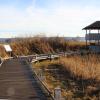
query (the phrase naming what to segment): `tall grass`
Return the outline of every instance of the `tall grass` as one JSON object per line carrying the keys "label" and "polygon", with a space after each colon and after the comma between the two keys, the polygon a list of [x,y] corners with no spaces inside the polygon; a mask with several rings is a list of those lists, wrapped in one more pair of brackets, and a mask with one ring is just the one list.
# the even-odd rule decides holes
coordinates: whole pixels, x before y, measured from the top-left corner
{"label": "tall grass", "polygon": [[[65,99],[68,100],[74,100],[72,99],[79,100],[99,100],[100,96],[100,60],[99,55],[87,55],[79,56],[75,55],[77,56],[61,57],[61,58],[57,60],[47,61],[40,62],[35,64],[34,66],[37,68],[43,68],[44,70],[44,73],[46,78],[45,82],[47,86],[48,86],[50,91],[53,92],[53,89],[57,86],[59,85],[60,86],[62,90],[62,94]],[[45,70],[46,69],[54,69],[53,71],[49,70]],[[58,70],[55,70],[56,69]]]}
{"label": "tall grass", "polygon": [[83,48],[84,50],[85,46],[85,42],[77,42],[73,41],[75,42],[70,41],[66,41],[64,38],[58,37],[46,38],[48,37],[35,37],[31,38],[26,38],[18,40],[15,41],[11,43],[13,49],[15,54],[20,55],[22,54],[23,55],[31,54],[38,53],[36,54],[47,53],[45,54],[49,53],[66,52],[68,50],[79,50]]}
{"label": "tall grass", "polygon": [[3,58],[8,56],[3,46],[3,44],[0,44],[0,57],[4,57]]}
{"label": "tall grass", "polygon": [[76,76],[79,77],[83,78],[84,79],[91,79],[100,80],[100,57],[95,55],[91,55],[87,56],[75,56],[67,58],[64,58],[60,59],[60,63],[64,66],[65,66],[66,70],[70,71],[72,73],[72,77]]}
{"label": "tall grass", "polygon": [[[87,98],[90,100],[93,98],[93,96],[95,96],[93,100],[99,100],[100,98],[100,55],[85,55],[83,56],[73,56],[65,58],[61,58],[60,61],[60,65],[63,66],[62,68],[67,71],[65,72],[68,73],[64,75],[66,75],[65,77],[68,78],[67,76],[68,75],[70,80],[71,79],[74,83],[75,84],[74,87],[72,86],[73,88],[77,87],[75,91],[73,92],[75,96],[75,94],[80,94],[81,91],[82,93],[82,97],[80,98]],[[72,89],[71,91],[73,91]],[[89,99],[90,97],[91,99]]]}

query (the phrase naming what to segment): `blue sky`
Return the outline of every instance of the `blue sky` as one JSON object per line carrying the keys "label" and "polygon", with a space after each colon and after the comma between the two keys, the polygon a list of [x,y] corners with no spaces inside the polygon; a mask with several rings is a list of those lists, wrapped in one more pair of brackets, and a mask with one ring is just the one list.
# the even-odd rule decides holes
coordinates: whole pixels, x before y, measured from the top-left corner
{"label": "blue sky", "polygon": [[20,36],[31,35],[35,35],[41,33],[47,36],[58,36],[56,35],[63,36],[83,36],[85,35],[85,31],[82,31],[82,28],[91,23],[95,21],[100,19],[100,0],[0,0],[0,37],[9,37]]}

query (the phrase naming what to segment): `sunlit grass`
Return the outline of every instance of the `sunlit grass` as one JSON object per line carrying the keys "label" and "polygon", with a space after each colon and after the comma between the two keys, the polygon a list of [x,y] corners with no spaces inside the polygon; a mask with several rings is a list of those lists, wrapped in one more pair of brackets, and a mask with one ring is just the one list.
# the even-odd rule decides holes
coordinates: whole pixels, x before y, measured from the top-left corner
{"label": "sunlit grass", "polygon": [[3,44],[0,44],[0,57],[4,57],[3,58],[8,56],[4,48]]}
{"label": "sunlit grass", "polygon": [[72,75],[74,78],[73,74],[74,75],[78,77],[81,77],[85,79],[91,79],[91,78],[96,80],[100,80],[100,60],[99,56],[91,55],[87,56],[75,56],[67,58],[64,58],[60,59],[60,63],[64,66],[65,66],[66,70],[68,70],[72,73],[73,73]]}
{"label": "sunlit grass", "polygon": [[47,61],[40,62],[35,64],[35,68],[52,69],[59,69],[56,71],[48,71],[44,70],[44,75],[46,76],[46,80],[44,80],[44,81],[46,85],[53,94],[54,87],[60,86],[62,90],[62,96],[66,99],[73,99],[73,98],[85,100],[89,100],[94,99],[92,100],[97,100],[100,92],[100,60],[99,55],[85,55],[83,56],[77,56],[63,57],[57,60]]}

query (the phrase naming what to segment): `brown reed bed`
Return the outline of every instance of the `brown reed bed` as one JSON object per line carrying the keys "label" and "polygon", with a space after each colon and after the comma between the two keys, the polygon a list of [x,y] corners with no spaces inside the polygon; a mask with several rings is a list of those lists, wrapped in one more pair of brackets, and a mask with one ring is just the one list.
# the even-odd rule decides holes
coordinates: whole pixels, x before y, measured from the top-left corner
{"label": "brown reed bed", "polygon": [[[77,56],[64,57],[57,60],[50,61],[46,61],[35,64],[35,66],[39,68],[43,68],[45,76],[46,76],[46,80],[45,81],[51,91],[52,92],[55,87],[60,86],[62,90],[62,94],[65,99],[68,100],[74,100],[72,99],[79,100],[99,100],[100,98],[100,60],[99,55],[87,55],[79,56],[75,55]],[[44,69],[58,69],[53,71],[46,70]]]}

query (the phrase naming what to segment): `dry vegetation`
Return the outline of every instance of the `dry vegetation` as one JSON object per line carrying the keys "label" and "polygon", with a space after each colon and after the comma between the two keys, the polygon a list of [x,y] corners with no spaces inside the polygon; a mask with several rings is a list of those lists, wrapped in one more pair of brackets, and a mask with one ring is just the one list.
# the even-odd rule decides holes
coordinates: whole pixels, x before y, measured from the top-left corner
{"label": "dry vegetation", "polygon": [[[52,92],[54,88],[59,85],[62,89],[62,95],[66,98],[64,99],[68,100],[66,99],[71,100],[74,98],[76,100],[99,100],[100,98],[100,60],[99,56],[95,55],[87,55],[83,56],[72,56],[64,58],[60,58],[59,60],[54,60],[50,62],[51,61],[46,61],[35,64],[36,67],[44,69],[45,75],[46,77],[46,81],[45,79],[46,84]],[[46,69],[59,69],[57,70],[52,71],[48,70],[45,70]]]}
{"label": "dry vegetation", "polygon": [[2,44],[0,44],[0,57],[4,57],[3,58],[8,56],[7,53],[6,53],[4,48]]}
{"label": "dry vegetation", "polygon": [[100,56],[98,55],[99,56],[95,55],[88,55],[84,56],[77,56],[66,58],[60,59],[60,63],[64,68],[67,72],[66,76],[67,75],[68,77],[68,74],[74,83],[74,85],[75,87],[72,88],[75,88],[76,87],[76,90],[78,90],[74,92],[79,94],[81,92],[83,97],[86,98],[88,97],[88,99],[92,99],[94,95],[94,99],[97,100],[99,99],[100,93],[100,58],[99,58]]}
{"label": "dry vegetation", "polygon": [[35,54],[35,53],[39,54],[44,53],[53,52],[52,48],[49,46],[48,42],[46,42],[46,39],[36,38],[25,38],[27,39],[22,39],[18,41],[13,41],[15,42],[11,43],[13,49],[15,53],[15,54],[20,55],[24,55]]}
{"label": "dry vegetation", "polygon": [[36,54],[47,53],[45,54],[50,53],[52,53],[57,52],[55,53],[60,52],[64,52],[68,50],[80,50],[85,48],[85,43],[83,42],[77,42],[67,41],[63,38],[59,37],[49,38],[43,37],[45,38],[39,37],[32,37],[34,38],[29,38],[21,39],[17,40],[12,43],[11,44],[15,54],[20,55],[24,55],[33,54],[38,53]]}
{"label": "dry vegetation", "polygon": [[100,58],[99,54],[98,56],[94,55],[87,55],[83,56],[79,57],[81,56],[75,56],[67,58],[60,59],[61,64],[66,67],[66,69],[70,72],[71,70],[72,74],[73,72],[72,77],[74,77],[74,75],[80,78],[85,79],[89,79],[100,80],[100,60],[99,56]]}
{"label": "dry vegetation", "polygon": [[[6,44],[10,44],[13,50],[14,55],[25,55],[38,54],[42,54],[53,53],[64,52],[72,50],[73,51],[81,50],[85,49],[85,42],[69,41],[68,41],[61,37],[49,37],[51,38],[43,37],[34,37],[30,38],[18,38],[13,40],[9,40],[5,41],[8,43]],[[2,43],[1,42],[0,49],[0,55],[1,57],[5,57],[9,56],[5,51],[5,50]]]}
{"label": "dry vegetation", "polygon": [[[42,68],[46,77],[45,83],[47,84],[49,88],[52,92],[53,94],[53,89],[57,86],[58,86],[59,84],[62,89],[62,94],[66,99],[67,100],[72,100],[72,98],[76,99],[77,100],[99,100],[100,88],[100,55],[85,55],[81,56],[73,56],[57,59],[59,60],[48,61],[37,63],[35,65],[36,68]],[[14,54],[19,55],[27,55],[32,54],[51,53],[64,52],[72,50],[73,51],[77,51],[85,49],[85,43],[83,42],[71,41],[67,41],[63,38],[56,37],[54,38],[45,38],[33,37],[35,38],[30,38],[18,39],[10,43],[13,50],[14,50]],[[0,56],[2,57],[4,57],[8,56],[4,49],[2,45],[0,45]],[[55,70],[52,70],[53,69]]]}
{"label": "dry vegetation", "polygon": [[[76,50],[80,50],[85,48],[85,42],[69,41],[68,41],[61,37],[53,37],[49,38],[45,37],[34,37],[30,38],[19,38],[14,40],[8,43],[11,45],[11,46],[15,55],[24,55],[37,54],[41,54],[45,53],[43,54],[47,53],[45,54],[50,53],[65,52],[71,50],[75,51]],[[5,57],[7,55],[5,51],[4,50],[3,46],[0,46],[0,56]]]}

